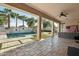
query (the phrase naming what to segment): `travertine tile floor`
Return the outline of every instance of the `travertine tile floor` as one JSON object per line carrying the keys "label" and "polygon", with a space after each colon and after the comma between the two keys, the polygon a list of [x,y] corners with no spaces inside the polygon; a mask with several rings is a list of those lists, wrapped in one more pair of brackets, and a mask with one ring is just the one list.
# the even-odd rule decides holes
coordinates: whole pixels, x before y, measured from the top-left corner
{"label": "travertine tile floor", "polygon": [[66,39],[60,38],[59,39],[56,35],[55,37],[51,37],[47,39],[39,41],[36,41],[34,42],[23,46],[9,51],[2,54],[0,54],[2,56],[66,56],[67,54],[67,52],[68,46],[75,47],[79,48],[79,43],[76,43],[75,40]]}

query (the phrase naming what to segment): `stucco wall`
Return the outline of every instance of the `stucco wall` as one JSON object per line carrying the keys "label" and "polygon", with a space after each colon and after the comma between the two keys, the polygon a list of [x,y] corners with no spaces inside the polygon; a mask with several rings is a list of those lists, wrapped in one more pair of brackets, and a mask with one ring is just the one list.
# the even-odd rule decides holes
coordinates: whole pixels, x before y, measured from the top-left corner
{"label": "stucco wall", "polygon": [[66,26],[75,25],[79,25],[79,19],[75,20],[68,20],[64,21],[65,24],[63,26],[63,32],[67,32],[66,27]]}

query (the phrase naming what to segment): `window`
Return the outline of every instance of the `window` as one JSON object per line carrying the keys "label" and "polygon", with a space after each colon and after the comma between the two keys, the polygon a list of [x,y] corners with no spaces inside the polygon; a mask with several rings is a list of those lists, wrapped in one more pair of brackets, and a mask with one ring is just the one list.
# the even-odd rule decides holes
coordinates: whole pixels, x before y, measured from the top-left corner
{"label": "window", "polygon": [[52,24],[51,23],[53,22],[45,18],[42,18],[41,25],[41,29],[42,33],[41,34],[41,38],[45,38],[43,39],[50,37],[52,33],[51,34],[51,29],[54,30],[50,27],[52,27]]}

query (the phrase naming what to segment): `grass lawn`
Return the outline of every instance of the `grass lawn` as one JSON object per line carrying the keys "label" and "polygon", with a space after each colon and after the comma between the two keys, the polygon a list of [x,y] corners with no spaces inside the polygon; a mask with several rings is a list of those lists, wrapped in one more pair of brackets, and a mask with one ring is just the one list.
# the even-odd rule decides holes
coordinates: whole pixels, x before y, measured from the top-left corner
{"label": "grass lawn", "polygon": [[[41,35],[41,39],[43,39],[47,38],[51,36],[51,32],[42,32]],[[31,38],[35,40],[37,39],[37,35],[33,35],[35,37]]]}
{"label": "grass lawn", "polygon": [[47,38],[51,36],[51,32],[42,32],[41,37],[42,38]]}

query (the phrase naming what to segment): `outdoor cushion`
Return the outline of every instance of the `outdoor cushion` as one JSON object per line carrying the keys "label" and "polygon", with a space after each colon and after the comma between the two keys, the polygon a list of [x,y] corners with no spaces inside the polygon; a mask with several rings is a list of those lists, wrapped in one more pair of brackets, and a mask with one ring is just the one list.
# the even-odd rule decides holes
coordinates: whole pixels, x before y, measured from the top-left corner
{"label": "outdoor cushion", "polygon": [[79,48],[73,47],[68,47],[67,55],[70,56],[79,56]]}

